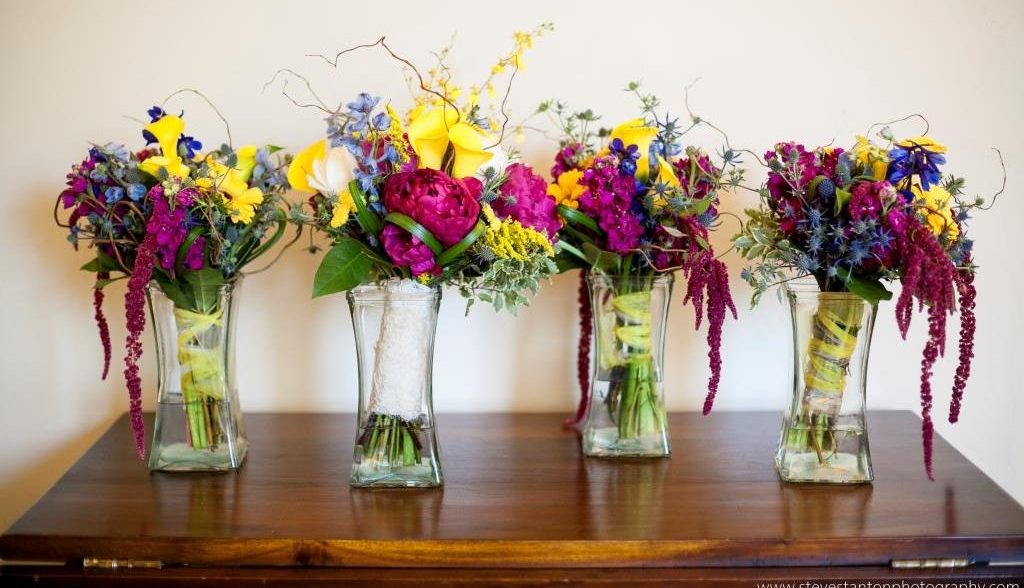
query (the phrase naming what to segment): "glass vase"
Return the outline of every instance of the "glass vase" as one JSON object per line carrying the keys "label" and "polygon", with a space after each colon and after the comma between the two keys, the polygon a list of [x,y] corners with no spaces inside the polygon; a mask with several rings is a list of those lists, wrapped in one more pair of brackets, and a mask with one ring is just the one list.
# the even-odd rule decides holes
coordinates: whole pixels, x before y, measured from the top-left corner
{"label": "glass vase", "polygon": [[147,288],[147,297],[156,343],[158,398],[149,463],[150,470],[195,472],[233,470],[241,466],[248,448],[235,381],[235,330],[239,279],[188,297],[172,283],[162,286],[153,281]]}
{"label": "glass vase", "polygon": [[873,474],[869,449],[865,411],[867,365],[877,305],[848,292],[821,292],[813,279],[803,279],[788,283],[785,291],[792,317],[793,367],[793,394],[785,415],[776,456],[776,466],[783,481],[843,484],[872,482]]}
{"label": "glass vase", "polygon": [[378,284],[366,284],[350,290],[347,296],[351,312],[356,343],[359,386],[358,428],[350,481],[353,487],[436,487],[444,484],[435,432],[432,402],[432,366],[435,330],[441,294],[439,287],[426,287],[413,280],[392,279]]}
{"label": "glass vase", "polygon": [[671,275],[645,276],[617,276],[591,273],[588,277],[593,313],[595,345],[590,393],[591,397],[583,433],[583,453],[588,456],[609,457],[667,457],[671,451],[664,400],[663,363],[666,321],[673,280]]}

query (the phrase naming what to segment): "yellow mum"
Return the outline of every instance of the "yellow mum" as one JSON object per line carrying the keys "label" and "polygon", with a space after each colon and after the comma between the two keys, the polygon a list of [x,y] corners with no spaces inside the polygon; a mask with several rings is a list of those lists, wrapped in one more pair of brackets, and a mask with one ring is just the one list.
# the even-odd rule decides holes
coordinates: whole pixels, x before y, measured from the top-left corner
{"label": "yellow mum", "polygon": [[517,221],[510,218],[496,223],[493,214],[488,205],[484,210],[489,225],[483,236],[483,242],[498,258],[522,261],[528,261],[531,255],[539,251],[544,251],[549,257],[554,255],[553,247],[544,234],[524,226]]}
{"label": "yellow mum", "polygon": [[256,208],[263,202],[264,198],[262,192],[257,188],[253,187],[245,190],[239,193],[229,194],[230,198],[226,201],[231,220],[236,223],[247,224],[254,220]]}
{"label": "yellow mum", "polygon": [[957,239],[959,235],[959,227],[954,220],[951,206],[953,198],[946,189],[940,185],[934,185],[926,192],[922,192],[920,185],[913,185],[912,190],[915,197],[915,204],[921,207],[926,215],[926,220],[934,235],[939,236],[945,233],[951,241]]}
{"label": "yellow mum", "polygon": [[558,181],[547,186],[547,194],[551,196],[555,199],[557,204],[563,204],[568,207],[575,209],[579,206],[579,198],[586,192],[587,188],[579,183],[583,176],[582,172],[578,170],[568,170],[559,175]]}

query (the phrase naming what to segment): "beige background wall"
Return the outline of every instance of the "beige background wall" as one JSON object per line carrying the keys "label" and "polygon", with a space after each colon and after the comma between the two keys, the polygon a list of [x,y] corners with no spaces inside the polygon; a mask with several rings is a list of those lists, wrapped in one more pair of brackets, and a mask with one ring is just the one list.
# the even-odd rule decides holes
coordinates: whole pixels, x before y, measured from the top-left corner
{"label": "beige background wall", "polygon": [[[1008,190],[996,210],[972,224],[980,264],[977,361],[960,425],[951,427],[940,419],[937,429],[1014,496],[1024,502],[1024,403],[1021,399],[1021,239],[1024,117],[1019,102],[1024,89],[1024,3],[1008,1],[863,2],[554,2],[550,1],[344,2],[169,2],[6,0],[0,4],[0,147],[3,346],[0,357],[0,530],[11,523],[127,408],[119,370],[123,337],[122,289],[111,290],[109,308],[115,345],[114,377],[99,381],[101,354],[92,320],[89,276],[76,270],[87,258],[72,252],[50,220],[51,207],[70,164],[82,158],[88,140],[137,142],[138,126],[121,115],[144,116],[145,109],[179,87],[200,88],[228,115],[237,143],[265,141],[299,149],[323,132],[317,113],[292,106],[274,89],[261,94],[261,85],[280,66],[307,72],[325,97],[336,101],[363,90],[401,100],[406,94],[396,65],[377,54],[362,54],[334,73],[303,54],[334,51],[387,34],[395,49],[422,64],[457,31],[451,64],[465,84],[484,77],[493,59],[509,47],[511,32],[550,19],[558,29],[533,49],[510,103],[517,116],[528,115],[540,100],[553,96],[605,113],[609,124],[633,114],[634,102],[620,90],[629,79],[640,79],[678,112],[684,84],[699,76],[693,108],[730,132],[734,143],[762,151],[779,139],[848,143],[872,123],[919,111],[929,116],[935,137],[951,146],[948,169],[968,177],[971,190],[992,193],[1001,179],[991,146],[1002,147],[1009,173]],[[439,411],[568,411],[574,402],[575,277],[561,277],[517,320],[481,308],[465,321],[457,294],[448,295],[439,327],[435,387]],[[296,248],[277,267],[245,284],[239,363],[243,405],[246,411],[351,411],[355,405],[353,346],[344,298],[308,299],[316,259]],[[727,325],[719,410],[782,408],[789,351],[786,310],[770,296],[757,310],[747,310],[748,288],[733,279],[742,321]],[[915,408],[925,322],[917,316],[909,342],[901,342],[888,304],[877,327],[869,386],[871,408]],[[703,334],[692,331],[692,310],[674,301],[667,381],[671,408],[694,411],[701,403],[707,367]],[[199,101],[182,99],[190,130],[212,145],[225,139],[216,121]],[[937,415],[946,413],[954,357],[937,369]],[[537,135],[522,146],[529,160],[547,170],[553,147]],[[754,201],[745,193],[725,205],[736,212]],[[154,382],[152,351],[147,348],[145,381]],[[694,139],[713,149],[720,145],[707,134]],[[770,460],[772,447],[749,448]],[[733,256],[728,261],[736,274],[742,264]],[[731,227],[715,240],[723,248]]]}

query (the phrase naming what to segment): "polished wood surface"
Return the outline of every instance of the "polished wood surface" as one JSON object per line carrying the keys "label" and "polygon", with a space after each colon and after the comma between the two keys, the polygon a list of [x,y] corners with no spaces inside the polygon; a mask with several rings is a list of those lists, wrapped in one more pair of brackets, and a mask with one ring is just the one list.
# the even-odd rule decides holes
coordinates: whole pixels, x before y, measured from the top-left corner
{"label": "polished wood surface", "polygon": [[920,460],[920,420],[908,412],[871,412],[870,438],[876,474],[875,484],[847,487],[780,484],[771,463],[780,417],[772,413],[720,413],[708,417],[676,413],[670,418],[674,452],[670,459],[614,461],[581,458],[577,434],[560,429],[561,414],[439,415],[438,422],[446,485],[436,490],[352,490],[348,485],[355,418],[345,414],[248,414],[245,421],[252,447],[241,471],[227,474],[150,474],[133,453],[127,418],[121,418],[73,468],[24,516],[0,538],[0,559],[79,561],[83,558],[158,560],[166,565],[475,568],[513,567],[560,568],[806,566],[888,566],[892,559],[963,557],[984,561],[1024,561],[1024,509],[947,443],[935,438],[935,482],[928,482]]}

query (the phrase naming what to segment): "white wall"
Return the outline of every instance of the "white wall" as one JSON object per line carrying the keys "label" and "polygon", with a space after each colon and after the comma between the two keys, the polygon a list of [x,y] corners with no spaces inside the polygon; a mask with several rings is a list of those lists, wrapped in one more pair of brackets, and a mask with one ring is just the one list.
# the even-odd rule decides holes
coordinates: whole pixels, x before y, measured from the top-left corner
{"label": "white wall", "polygon": [[[279,66],[308,72],[323,95],[336,100],[364,90],[401,100],[403,81],[393,62],[370,52],[349,60],[339,74],[302,55],[334,51],[387,34],[396,50],[424,64],[453,31],[458,33],[452,64],[466,82],[483,77],[493,59],[508,48],[511,32],[550,19],[558,28],[531,51],[510,104],[519,116],[529,113],[542,98],[556,97],[606,113],[609,124],[633,114],[634,102],[620,90],[629,79],[640,79],[678,112],[684,84],[701,75],[691,103],[697,111],[730,132],[734,143],[763,151],[779,139],[848,143],[871,123],[918,111],[929,115],[935,137],[951,146],[949,169],[969,178],[969,188],[985,194],[999,187],[999,169],[990,146],[1002,148],[1010,175],[1009,190],[995,211],[974,220],[980,286],[977,358],[960,425],[943,423],[955,356],[941,363],[936,375],[938,430],[1014,496],[1024,502],[1020,337],[1024,327],[1018,295],[1021,279],[1019,224],[1024,208],[1015,193],[1024,172],[1024,117],[1021,113],[1024,4],[1013,0],[964,2],[624,2],[476,1],[359,3],[254,1],[147,3],[106,0],[84,2],[19,1],[0,7],[0,122],[0,210],[3,259],[0,442],[0,530],[15,520],[126,408],[119,368],[123,336],[122,289],[111,290],[108,308],[116,348],[111,380],[99,382],[101,352],[92,321],[89,275],[76,270],[87,258],[70,250],[49,214],[69,164],[82,158],[87,140],[136,142],[139,130],[130,119],[180,86],[202,89],[230,119],[236,143],[268,141],[298,149],[321,134],[317,113],[296,108],[275,91],[260,92],[262,85]],[[465,321],[457,294],[448,295],[439,328],[435,388],[440,411],[568,411],[575,401],[575,276],[561,277],[517,320],[481,308]],[[246,411],[351,411],[355,404],[353,345],[343,296],[311,301],[308,294],[317,260],[297,248],[269,273],[253,277],[245,286],[239,363],[243,404]],[[769,297],[757,310],[746,310],[747,287],[733,279],[742,321],[726,326],[725,369],[717,410],[781,409],[788,355],[786,310]],[[888,304],[876,333],[868,395],[870,408],[914,408],[925,321],[917,316],[909,342],[900,341]],[[695,410],[702,399],[707,367],[703,334],[692,331],[692,312],[676,300],[672,309],[668,374],[671,409]],[[217,122],[199,101],[181,100],[192,131],[212,145],[225,138]],[[529,159],[547,169],[553,146],[534,136],[523,147]],[[745,193],[725,206],[736,212],[754,201]],[[147,348],[145,381],[153,383],[152,350]],[[715,238],[723,248],[731,228]],[[768,460],[771,448],[752,448]],[[708,149],[719,145],[705,134]]]}

